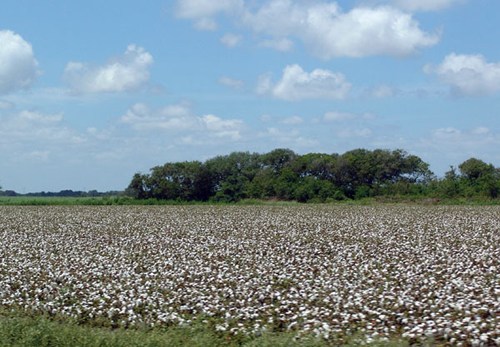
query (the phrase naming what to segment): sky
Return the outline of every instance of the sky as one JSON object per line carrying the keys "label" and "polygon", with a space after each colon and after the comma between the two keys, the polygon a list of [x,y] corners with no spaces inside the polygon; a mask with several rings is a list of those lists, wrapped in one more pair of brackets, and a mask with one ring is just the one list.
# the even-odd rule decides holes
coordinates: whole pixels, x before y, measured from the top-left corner
{"label": "sky", "polygon": [[495,0],[169,0],[130,1],[2,0],[0,7],[0,186],[20,193],[67,190],[125,190],[135,172],[148,173],[150,168],[167,162],[203,160],[237,151],[264,153],[276,148],[288,148],[298,153],[342,153],[354,149],[402,149],[423,159],[438,177],[473,156],[500,167],[500,20],[500,1]]}

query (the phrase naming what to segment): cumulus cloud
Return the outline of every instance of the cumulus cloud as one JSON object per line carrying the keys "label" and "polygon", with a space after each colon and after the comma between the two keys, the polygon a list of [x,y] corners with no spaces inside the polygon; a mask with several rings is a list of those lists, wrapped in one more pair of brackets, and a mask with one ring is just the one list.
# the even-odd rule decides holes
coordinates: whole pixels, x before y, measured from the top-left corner
{"label": "cumulus cloud", "polygon": [[63,115],[61,114],[47,115],[32,111],[28,111],[24,110],[26,111],[21,111],[19,114],[19,118],[20,120],[32,123],[44,124],[57,123],[63,120]]}
{"label": "cumulus cloud", "polygon": [[218,27],[214,17],[221,13],[231,14],[241,10],[244,6],[243,0],[219,0],[215,1],[211,0],[178,0],[176,6],[176,15],[180,18],[191,19],[195,21],[195,26],[201,30],[214,30]]}
{"label": "cumulus cloud", "polygon": [[337,134],[340,138],[348,138],[359,137],[363,138],[370,137],[372,134],[372,130],[368,128],[361,128],[357,129],[343,129],[338,131]]}
{"label": "cumulus cloud", "polygon": [[36,150],[29,153],[25,156],[26,159],[36,161],[41,161],[45,162],[48,161],[50,153],[51,152],[47,150],[43,151]]}
{"label": "cumulus cloud", "polygon": [[128,124],[134,129],[138,131],[167,131],[186,138],[192,138],[186,133],[195,134],[199,140],[205,136],[213,138],[220,138],[234,141],[241,137],[240,133],[244,125],[243,121],[236,119],[224,119],[212,114],[198,116],[192,113],[189,105],[184,104],[170,105],[157,110],[151,109],[146,105],[141,103],[137,103],[127,110],[127,111],[121,118],[121,122]]}
{"label": "cumulus cloud", "polygon": [[8,101],[0,100],[0,110],[5,110],[9,109],[14,108],[15,105],[12,103]]}
{"label": "cumulus cloud", "polygon": [[380,99],[394,96],[396,94],[396,90],[392,87],[387,85],[380,85],[368,90],[368,95],[375,98]]}
{"label": "cumulus cloud", "polygon": [[443,62],[437,66],[428,65],[423,69],[428,73],[434,73],[445,83],[449,85],[454,93],[458,95],[468,96],[493,94],[500,91],[500,63],[490,63],[481,55],[464,55],[452,53],[444,58]]}
{"label": "cumulus cloud", "polygon": [[23,110],[3,117],[0,123],[0,138],[5,141],[11,144],[19,143],[17,144],[27,145],[30,143],[35,143],[39,146],[51,143],[62,144],[74,144],[84,142],[83,138],[71,129],[67,127],[63,124],[63,114],[45,114],[40,112]]}
{"label": "cumulus cloud", "polygon": [[34,82],[38,74],[38,64],[35,58],[31,44],[24,40],[20,35],[8,30],[0,30],[0,94],[6,94],[18,90],[30,87]]}
{"label": "cumulus cloud", "polygon": [[411,0],[392,0],[391,3],[400,8],[411,11],[435,11],[444,9],[452,6],[456,4],[464,2],[464,0],[417,0],[419,1]]}
{"label": "cumulus cloud", "polygon": [[261,46],[288,52],[294,45],[294,40],[299,40],[315,55],[324,59],[330,59],[341,56],[358,57],[377,55],[406,56],[414,53],[420,49],[434,45],[439,41],[439,34],[426,32],[420,29],[419,24],[408,11],[417,10],[437,10],[452,4],[460,0],[413,1],[407,0],[388,0],[390,4],[373,6],[357,6],[345,12],[336,2],[322,0],[314,1],[268,0],[261,2],[245,2],[241,0],[177,0],[177,17],[193,20],[199,29],[214,30],[218,27],[214,17],[219,14],[224,14],[256,33]]}
{"label": "cumulus cloud", "polygon": [[287,125],[298,125],[303,123],[304,121],[301,117],[297,116],[289,116],[291,117],[284,118],[280,123]]}
{"label": "cumulus cloud", "polygon": [[233,33],[228,33],[223,36],[222,36],[220,40],[225,46],[230,47],[230,48],[235,47],[241,42],[242,38],[240,35],[232,34]]}
{"label": "cumulus cloud", "polygon": [[239,89],[243,88],[244,84],[244,82],[240,80],[231,78],[226,76],[224,76],[219,79],[219,83],[233,89]]}
{"label": "cumulus cloud", "polygon": [[486,127],[482,126],[478,127],[477,127],[472,130],[471,133],[475,135],[487,135],[491,133],[490,129]]}
{"label": "cumulus cloud", "polygon": [[330,111],[325,113],[321,119],[321,121],[326,122],[334,122],[338,123],[347,122],[357,121],[358,123],[375,120],[376,118],[375,114],[367,113],[359,114],[346,112],[334,111]]}
{"label": "cumulus cloud", "polygon": [[287,38],[281,38],[277,39],[267,39],[260,42],[260,46],[263,47],[275,49],[275,50],[283,52],[290,51],[293,47],[293,41]]}
{"label": "cumulus cloud", "polygon": [[343,12],[336,2],[301,2],[297,3],[290,0],[271,0],[254,13],[246,12],[243,22],[256,32],[278,38],[286,38],[290,36],[300,39],[316,55],[325,59],[341,56],[356,57],[379,55],[405,56],[416,52],[419,48],[431,46],[437,43],[439,39],[439,35],[422,32],[417,21],[409,14],[391,6],[365,7],[357,7],[348,12]]}
{"label": "cumulus cloud", "polygon": [[357,115],[351,113],[341,112],[332,111],[324,114],[323,119],[324,121],[328,121],[335,122],[353,120],[357,118]]}
{"label": "cumulus cloud", "polygon": [[[485,126],[479,126],[467,129],[459,129],[451,126],[432,130],[429,137],[420,139],[419,146],[429,152],[434,154],[438,157],[444,155],[451,159],[447,163],[447,165],[454,162],[457,164],[471,157],[479,157],[487,161],[498,161],[498,146],[500,146],[500,134]],[[442,168],[443,172],[448,169],[448,165]],[[435,162],[439,163],[438,158]]]}
{"label": "cumulus cloud", "polygon": [[197,124],[188,106],[182,104],[166,106],[158,110],[152,110],[146,105],[141,103],[137,103],[127,110],[125,114],[121,117],[121,121],[124,123],[130,124],[134,129],[144,131],[160,129],[167,130],[183,130],[192,128]]}
{"label": "cumulus cloud", "polygon": [[73,92],[78,93],[122,92],[136,90],[143,86],[148,82],[150,76],[149,69],[153,62],[153,56],[141,47],[133,45],[129,45],[122,56],[102,66],[92,67],[87,64],[79,62],[71,62],[67,64],[64,74],[64,78]]}
{"label": "cumulus cloud", "polygon": [[204,128],[205,128],[216,137],[229,139],[233,140],[237,140],[241,138],[240,131],[243,124],[241,120],[234,119],[228,120],[224,120],[214,115],[202,115],[199,119]]}
{"label": "cumulus cloud", "polygon": [[261,94],[269,94],[279,99],[294,101],[306,99],[345,99],[351,88],[351,85],[342,74],[333,72],[328,70],[316,69],[309,73],[303,70],[300,65],[287,65],[284,69],[282,79],[275,83],[272,82],[270,76],[261,76],[258,83],[257,92]]}
{"label": "cumulus cloud", "polygon": [[457,139],[461,137],[462,135],[462,131],[453,127],[445,127],[447,128],[442,128],[436,129],[432,131],[432,135],[435,139],[446,140]]}
{"label": "cumulus cloud", "polygon": [[271,140],[271,143],[275,144],[277,143],[284,147],[305,148],[310,148],[320,145],[318,140],[302,136],[298,130],[296,129],[290,131],[288,130],[285,131],[274,127],[269,127],[264,131],[260,132],[257,136],[266,140]]}

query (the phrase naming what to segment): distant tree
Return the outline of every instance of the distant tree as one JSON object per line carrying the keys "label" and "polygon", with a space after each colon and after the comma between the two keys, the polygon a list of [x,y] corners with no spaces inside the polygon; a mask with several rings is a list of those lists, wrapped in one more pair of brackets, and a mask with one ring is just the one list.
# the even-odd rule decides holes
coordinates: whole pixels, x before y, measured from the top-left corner
{"label": "distant tree", "polygon": [[274,172],[269,168],[261,168],[256,174],[252,181],[248,182],[246,191],[248,195],[248,197],[252,198],[263,199],[275,197],[277,196],[276,189],[276,178]]}
{"label": "distant tree", "polygon": [[343,194],[337,189],[335,187],[331,181],[326,180],[322,179],[318,179],[312,176],[309,176],[302,179],[301,183],[296,186],[294,193],[294,197],[296,201],[303,202],[313,201],[316,202],[324,202],[330,200],[343,200],[344,198]]}
{"label": "distant tree", "polygon": [[147,189],[150,193],[151,197],[159,199],[175,200],[176,199],[187,201],[201,199],[206,199],[210,194],[210,180],[207,173],[203,169],[203,163],[196,161],[191,162],[187,162],[167,163],[161,166],[152,167],[150,176],[145,180]]}
{"label": "distant tree", "polygon": [[237,196],[246,197],[249,183],[251,182],[261,169],[263,165],[259,154],[247,152],[234,152],[225,156],[217,156],[206,161],[204,165],[211,180],[212,193],[216,194],[222,190],[226,190],[226,193],[220,193],[219,197],[223,196],[230,191],[233,191]]}
{"label": "distant tree", "polygon": [[476,194],[484,195],[491,198],[497,198],[500,192],[500,176],[499,172],[492,164],[488,164],[481,160],[476,158],[470,158],[459,165],[460,172],[465,180],[464,185],[468,196],[478,195]]}
{"label": "distant tree", "polygon": [[[422,159],[403,150],[365,149],[356,149],[340,154],[311,153],[299,155],[289,149],[279,148],[264,154],[245,152],[233,152],[228,155],[217,156],[202,163],[197,161],[169,163],[151,168],[149,174],[135,174],[126,190],[127,195],[140,199],[155,198],[160,199],[197,200],[236,201],[247,198],[295,200],[304,202],[338,200],[349,198],[354,199],[384,195],[414,195],[437,197],[484,196],[495,198],[500,195],[500,169],[475,158],[471,158],[459,165],[457,169],[452,166],[443,179],[436,179],[426,163]],[[83,192],[62,191],[54,194],[76,196]]]}
{"label": "distant tree", "polygon": [[331,155],[327,154],[319,153],[311,153],[302,155],[295,158],[291,164],[292,170],[298,174],[301,178],[306,177],[314,177],[318,179],[333,181],[334,177],[334,171],[338,155],[336,154]]}
{"label": "distant tree", "polygon": [[148,176],[139,173],[135,173],[129,185],[125,190],[125,194],[136,199],[146,199],[151,197],[149,193],[149,189],[147,184]]}
{"label": "distant tree", "polygon": [[287,167],[283,168],[279,171],[279,175],[274,181],[274,190],[276,194],[275,198],[286,200],[292,200],[294,196],[294,191],[300,182],[298,176],[291,168]]}
{"label": "distant tree", "polygon": [[464,177],[472,182],[476,181],[480,178],[486,176],[494,174],[495,170],[494,166],[492,164],[488,164],[481,160],[474,158],[470,158],[459,165],[460,172]]}
{"label": "distant tree", "polygon": [[275,174],[279,174],[284,167],[290,164],[293,160],[297,158],[297,154],[290,149],[286,149],[280,148],[281,149],[276,149],[262,156],[262,160],[265,166],[270,168]]}

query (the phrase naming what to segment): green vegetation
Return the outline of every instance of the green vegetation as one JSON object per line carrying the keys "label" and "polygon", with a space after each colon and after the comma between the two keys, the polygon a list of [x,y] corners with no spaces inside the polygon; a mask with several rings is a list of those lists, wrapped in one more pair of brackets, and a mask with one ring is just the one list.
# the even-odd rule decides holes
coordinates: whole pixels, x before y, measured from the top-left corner
{"label": "green vegetation", "polygon": [[206,161],[172,162],[153,167],[148,174],[136,173],[124,192],[115,191],[102,193],[94,190],[88,192],[65,190],[56,193],[50,192],[20,194],[10,190],[0,191],[0,205],[153,205],[197,203],[225,203],[264,204],[288,201],[315,203],[336,202],[362,204],[377,202],[415,202],[427,204],[500,204],[500,169],[477,158],[471,158],[446,172],[444,178],[437,178],[422,159],[401,150],[375,150],[357,149],[341,154],[312,153],[299,155],[288,149],[276,149],[268,153],[235,152],[224,156],[217,156]]}
{"label": "green vegetation", "polygon": [[[107,345],[146,345],[269,345],[291,345],[297,335],[302,337],[296,345],[359,345],[363,340],[390,339],[397,345],[423,345],[432,335],[436,345],[492,345],[498,341],[498,302],[495,291],[499,278],[499,260],[498,207],[412,206],[405,205],[363,206],[309,205],[295,203],[291,206],[82,206],[22,207],[0,206],[2,241],[0,245],[0,345]],[[457,310],[458,301],[468,310]]]}
{"label": "green vegetation", "polygon": [[459,165],[458,172],[453,166],[443,179],[438,179],[429,169],[429,165],[416,155],[410,155],[402,150],[373,150],[357,149],[341,154],[331,154],[313,153],[299,155],[288,149],[276,149],[268,153],[262,154],[243,152],[234,152],[225,156],[218,156],[202,163],[198,161],[168,163],[152,168],[149,174],[136,173],[125,192],[127,196],[140,200],[156,199],[161,200],[225,202],[235,202],[247,199],[310,202],[316,203],[373,199],[380,201],[410,201],[421,200],[430,202],[470,200],[485,203],[496,202],[500,192],[500,169],[475,158],[470,159]]}
{"label": "green vegetation", "polygon": [[[317,347],[339,345],[323,339],[317,338],[310,335],[298,339],[295,333],[268,333],[255,337],[217,333],[208,325],[198,324],[188,327],[146,328],[132,329],[108,329],[99,327],[83,326],[68,320],[56,320],[43,316],[30,316],[24,313],[0,312],[0,346],[23,347],[78,347],[82,346],[97,347],[101,346],[110,347],[153,346],[157,347],[166,346],[201,346],[205,347],[218,346],[246,346],[250,347],[263,346],[304,346]],[[396,338],[391,341],[375,341],[367,346],[409,346],[408,342]],[[357,346],[356,338],[348,342],[343,346]]]}
{"label": "green vegetation", "polygon": [[[117,205],[140,204],[132,198],[123,196],[89,197],[57,197],[35,196],[16,195],[16,196],[0,196],[0,205],[15,205],[20,206],[24,205],[28,206],[39,205],[108,205]],[[145,204],[145,200],[140,203]]]}

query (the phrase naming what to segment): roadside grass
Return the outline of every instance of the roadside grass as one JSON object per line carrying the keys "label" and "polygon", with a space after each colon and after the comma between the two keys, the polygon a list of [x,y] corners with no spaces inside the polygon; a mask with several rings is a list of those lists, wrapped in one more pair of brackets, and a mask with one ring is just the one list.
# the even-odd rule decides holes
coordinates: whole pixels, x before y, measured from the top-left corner
{"label": "roadside grass", "polygon": [[[85,197],[54,197],[20,196],[0,196],[0,205],[25,206],[86,206],[135,205],[139,206],[156,205],[219,205],[223,206],[227,205],[260,206],[293,206],[305,204],[296,201],[291,201],[275,199],[266,200],[256,199],[246,199],[236,202],[222,202],[210,201],[206,202],[196,201],[165,200],[151,199],[140,200],[125,196]],[[393,204],[439,205],[474,205],[479,206],[496,205],[500,205],[500,199],[490,199],[485,197],[461,198],[433,198],[418,196],[380,196],[378,197],[371,197],[353,200],[349,199],[338,201],[330,201],[321,204],[357,206],[363,206]],[[310,202],[306,204],[318,204]]]}
{"label": "roadside grass", "polygon": [[125,203],[125,199],[121,197],[37,197],[23,196],[5,197],[0,197],[0,205],[28,206],[32,206],[71,205],[110,205],[122,203],[123,204]]}
{"label": "roadside grass", "polygon": [[[252,337],[219,333],[203,324],[197,324],[187,327],[172,326],[163,328],[114,329],[79,325],[69,320],[60,320],[55,321],[45,316],[32,316],[20,313],[15,313],[0,311],[0,346],[23,347],[123,347],[154,347],[173,346],[214,347],[218,346],[227,347],[239,346],[246,347],[296,347],[316,347],[339,346],[338,342],[323,339],[308,335],[297,338],[295,334],[290,332],[266,333],[257,337]],[[396,338],[390,341],[376,341],[362,345],[373,347],[398,347],[409,346],[409,342]],[[339,345],[348,347],[360,345],[360,340],[354,337],[346,343]]]}

